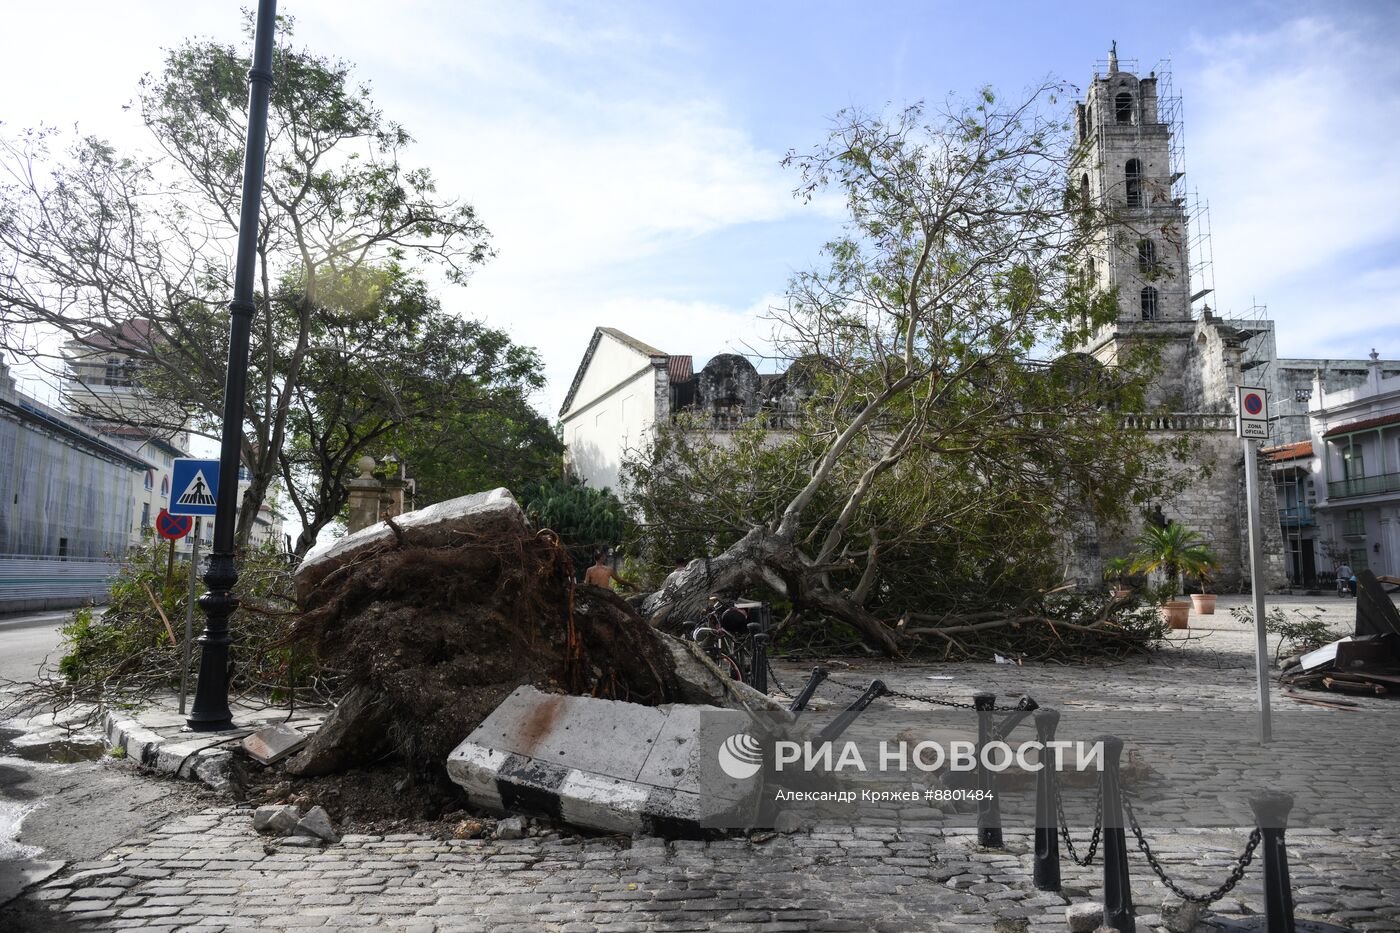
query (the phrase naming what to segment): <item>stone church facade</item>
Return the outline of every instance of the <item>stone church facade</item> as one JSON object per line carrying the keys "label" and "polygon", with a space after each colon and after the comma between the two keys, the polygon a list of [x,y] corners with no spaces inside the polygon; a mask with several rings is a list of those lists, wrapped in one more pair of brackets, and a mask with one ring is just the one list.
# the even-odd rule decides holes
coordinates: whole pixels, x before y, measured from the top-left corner
{"label": "stone church facade", "polygon": [[[1071,181],[1085,200],[1113,216],[1085,271],[1100,289],[1117,289],[1120,317],[1078,349],[1110,367],[1133,345],[1148,343],[1157,349],[1162,368],[1148,402],[1166,413],[1142,424],[1165,441],[1188,434],[1195,443],[1196,458],[1183,466],[1174,494],[1149,507],[1149,516],[1176,520],[1203,535],[1222,561],[1214,586],[1225,593],[1249,588],[1249,562],[1243,446],[1234,428],[1235,389],[1242,384],[1270,389],[1273,437],[1262,446],[1287,442],[1306,427],[1307,398],[1300,388],[1303,373],[1345,381],[1362,361],[1277,358],[1273,322],[1261,317],[1228,319],[1211,312],[1208,266],[1190,250],[1202,240],[1191,224],[1199,207],[1185,185],[1175,98],[1169,94],[1169,78],[1151,71],[1146,77],[1120,68],[1115,48],[1109,55],[1106,74],[1096,74],[1074,112],[1081,148]],[[1100,580],[1104,561],[1126,553],[1147,515],[1124,527],[1097,527],[1086,521],[1077,529],[1066,575],[1090,586]],[[1277,500],[1266,457],[1260,457],[1259,483],[1265,580],[1271,590],[1287,586]]]}

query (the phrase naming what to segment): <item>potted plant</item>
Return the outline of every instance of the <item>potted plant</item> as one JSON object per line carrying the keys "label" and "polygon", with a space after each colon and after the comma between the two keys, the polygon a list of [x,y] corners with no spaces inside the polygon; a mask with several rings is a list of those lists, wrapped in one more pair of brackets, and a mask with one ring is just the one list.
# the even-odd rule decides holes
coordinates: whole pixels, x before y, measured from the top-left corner
{"label": "potted plant", "polygon": [[1210,571],[1217,567],[1214,555],[1207,551],[1210,563],[1207,569],[1197,573],[1201,592],[1190,594],[1194,612],[1201,615],[1213,615],[1215,611],[1217,598],[1215,594],[1208,592],[1211,579]]}
{"label": "potted plant", "polygon": [[1135,551],[1131,567],[1134,572],[1148,572],[1161,571],[1164,577],[1162,615],[1172,629],[1188,629],[1191,602],[1175,598],[1181,593],[1183,572],[1199,576],[1215,566],[1214,554],[1204,545],[1201,535],[1174,521],[1168,521],[1165,525],[1149,524],[1134,541]]}
{"label": "potted plant", "polygon": [[1124,578],[1130,574],[1132,562],[1130,558],[1125,556],[1121,556],[1105,561],[1103,576],[1106,581],[1111,583],[1111,594],[1116,599],[1123,599],[1130,595],[1131,591]]}

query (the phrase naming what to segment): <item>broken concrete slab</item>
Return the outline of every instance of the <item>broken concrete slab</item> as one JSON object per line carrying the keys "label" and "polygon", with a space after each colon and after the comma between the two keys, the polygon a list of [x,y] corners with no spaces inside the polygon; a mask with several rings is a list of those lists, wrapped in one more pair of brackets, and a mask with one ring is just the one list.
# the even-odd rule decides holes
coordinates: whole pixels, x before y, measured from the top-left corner
{"label": "broken concrete slab", "polygon": [[314,590],[330,574],[359,557],[396,542],[402,535],[402,545],[414,547],[437,547],[461,542],[471,536],[484,538],[509,533],[528,533],[528,523],[524,513],[508,489],[498,488],[445,501],[394,517],[392,526],[387,522],[380,522],[349,535],[319,543],[307,554],[294,574],[296,598],[303,605]]}
{"label": "broken concrete slab", "polygon": [[583,827],[609,831],[697,837],[722,814],[756,811],[762,781],[716,778],[715,751],[699,739],[701,717],[733,717],[739,730],[749,721],[745,713],[704,706],[676,705],[657,707],[585,697],[546,694],[528,685],[514,690],[448,758],[447,771],[474,804],[499,811],[518,810],[541,813]]}
{"label": "broken concrete slab", "polygon": [[308,742],[308,737],[298,730],[283,724],[278,724],[260,730],[244,738],[241,743],[242,751],[263,765],[271,765],[296,752]]}

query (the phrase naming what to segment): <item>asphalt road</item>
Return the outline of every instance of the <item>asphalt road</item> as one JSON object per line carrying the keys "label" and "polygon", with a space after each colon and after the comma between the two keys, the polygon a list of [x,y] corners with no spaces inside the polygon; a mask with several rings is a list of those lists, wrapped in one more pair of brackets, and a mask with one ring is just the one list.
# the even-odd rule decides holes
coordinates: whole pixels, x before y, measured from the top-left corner
{"label": "asphalt road", "polygon": [[[210,799],[193,785],[140,774],[135,764],[105,756],[69,763],[41,759],[59,757],[65,746],[27,746],[23,736],[33,734],[35,723],[0,722],[0,906],[25,887],[69,863],[92,860],[146,828],[207,805]],[[57,661],[61,623],[67,612],[49,612],[0,618],[0,692],[6,682],[32,679],[47,657]],[[97,735],[74,736],[78,744],[94,742]]]}

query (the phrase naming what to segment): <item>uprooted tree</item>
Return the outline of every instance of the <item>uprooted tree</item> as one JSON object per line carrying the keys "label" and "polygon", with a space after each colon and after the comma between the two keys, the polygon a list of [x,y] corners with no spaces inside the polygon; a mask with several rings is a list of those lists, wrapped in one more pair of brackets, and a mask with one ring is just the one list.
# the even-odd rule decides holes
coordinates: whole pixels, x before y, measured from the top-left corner
{"label": "uprooted tree", "polygon": [[[661,624],[701,618],[709,594],[762,586],[800,611],[841,620],[881,652],[899,653],[917,636],[939,636],[951,649],[989,629],[1048,619],[1044,594],[1059,581],[1056,554],[1078,512],[1111,519],[1154,490],[1165,474],[1167,452],[1124,424],[1124,414],[1141,407],[1152,362],[1145,351],[1108,368],[1069,350],[1119,314],[1115,295],[1098,290],[1083,272],[1090,250],[1112,221],[1065,186],[1076,151],[1068,126],[1055,117],[1056,89],[1045,85],[1014,106],[1000,105],[991,92],[929,118],[919,105],[886,117],[844,112],[826,144],[787,160],[801,171],[800,197],[835,189],[850,211],[845,232],[825,248],[826,265],[794,277],[786,306],[773,312],[776,344],[806,399],[779,429],[758,423],[721,441],[681,422],[661,431],[625,471],[629,496],[640,505],[657,559],[708,553],[648,599],[643,610]],[[1108,615],[1062,614],[1062,631],[1102,630]],[[1036,363],[1036,355],[1059,355],[1054,363]]]}

